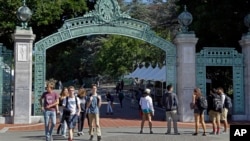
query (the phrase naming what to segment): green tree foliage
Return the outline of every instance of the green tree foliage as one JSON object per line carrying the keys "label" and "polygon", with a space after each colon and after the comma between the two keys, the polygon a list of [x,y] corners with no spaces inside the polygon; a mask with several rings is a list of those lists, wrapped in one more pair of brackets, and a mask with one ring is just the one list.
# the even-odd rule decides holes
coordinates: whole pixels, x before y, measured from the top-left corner
{"label": "green tree foliage", "polygon": [[[194,19],[192,24],[190,28],[195,31],[196,34],[199,39],[197,46],[198,50],[205,46],[213,46],[235,47],[240,51],[240,47],[238,42],[244,32],[248,32],[243,22],[244,17],[250,12],[249,8],[250,6],[250,0],[242,0],[238,1],[232,0],[191,0],[193,1],[187,0],[180,0],[178,4],[182,6],[187,5],[189,12],[193,14]],[[180,9],[180,12],[184,10]]]}
{"label": "green tree foliage", "polygon": [[117,77],[132,71],[137,63],[139,64],[143,62],[147,62],[153,64],[159,61],[163,62],[164,58],[165,55],[163,51],[159,50],[158,50],[154,47],[149,46],[149,45],[142,41],[127,37],[121,36],[115,35],[117,36],[111,35],[113,36],[109,36],[106,40],[103,40],[103,45],[98,52],[95,57],[95,67],[93,67],[97,70],[102,70],[98,73]]}
{"label": "green tree foliage", "polygon": [[[53,33],[59,28],[62,26],[64,20],[74,17],[78,16],[83,15],[88,8],[87,5],[86,0],[26,0],[26,5],[30,8],[33,13],[31,20],[29,24],[33,29],[33,31],[36,35],[36,41]],[[6,1],[1,0],[0,3],[0,36],[1,42],[3,42],[8,48],[12,48],[13,47],[13,43],[11,35],[13,34],[15,29],[16,25],[20,25],[20,23],[17,19],[16,14],[16,12],[21,5],[22,7],[22,0],[4,0]]]}

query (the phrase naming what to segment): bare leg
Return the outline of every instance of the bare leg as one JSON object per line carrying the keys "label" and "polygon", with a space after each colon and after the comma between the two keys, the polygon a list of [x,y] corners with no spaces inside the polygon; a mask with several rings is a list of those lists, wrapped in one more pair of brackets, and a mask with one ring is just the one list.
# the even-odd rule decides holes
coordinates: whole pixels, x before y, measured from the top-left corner
{"label": "bare leg", "polygon": [[149,122],[150,133],[152,133],[152,120],[150,112],[148,115],[147,113],[147,117]]}
{"label": "bare leg", "polygon": [[204,114],[201,114],[200,116],[201,120],[200,118],[202,127],[203,129],[203,133],[204,131],[203,135],[205,135],[206,131],[206,125],[204,119]]}
{"label": "bare leg", "polygon": [[144,132],[143,131],[144,123],[146,119],[146,116],[143,112],[141,124],[141,129],[140,133]]}
{"label": "bare leg", "polygon": [[195,113],[194,115],[195,121],[195,133],[198,134],[199,125],[200,121],[199,123],[200,117],[200,115]]}

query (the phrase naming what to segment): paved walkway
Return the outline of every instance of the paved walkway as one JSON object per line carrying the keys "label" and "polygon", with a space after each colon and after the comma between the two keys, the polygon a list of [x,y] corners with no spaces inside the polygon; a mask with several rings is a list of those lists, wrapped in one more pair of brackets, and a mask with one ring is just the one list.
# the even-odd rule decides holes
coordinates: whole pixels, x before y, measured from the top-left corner
{"label": "paved walkway", "polygon": [[[202,136],[200,135],[196,136],[192,136],[192,129],[179,129],[180,134],[182,135],[166,135],[164,134],[165,130],[165,128],[154,128],[154,134],[150,134],[148,133],[148,129],[145,129],[145,134],[138,134],[139,130],[139,128],[126,127],[118,128],[112,127],[114,128],[102,128],[102,140],[105,141],[229,141],[229,134],[215,135]],[[44,133],[43,131],[33,131],[27,132],[21,131],[17,131],[15,132],[7,132],[3,134],[0,134],[0,140],[3,141],[40,141],[45,140]],[[76,141],[88,141],[89,137],[90,136],[85,133],[85,135],[79,137],[75,135],[74,139]],[[54,141],[59,140],[68,140],[59,135],[53,135]],[[95,136],[94,141],[96,141],[97,140]]]}
{"label": "paved walkway", "polygon": [[[140,140],[149,141],[156,140],[163,141],[168,140],[175,141],[194,141],[198,140],[221,141],[229,141],[229,135],[227,134],[216,136],[210,136],[204,137],[202,136],[194,137],[191,135],[194,130],[194,123],[185,123],[179,122],[178,125],[181,134],[180,136],[172,135],[163,135],[166,131],[166,122],[164,121],[165,113],[162,109],[156,108],[155,115],[153,119],[153,127],[154,135],[147,134],[148,130],[148,126],[147,122],[145,130],[146,134],[138,134],[140,125],[140,118],[138,110],[138,105],[131,103],[130,98],[125,97],[124,102],[123,108],[121,108],[117,98],[115,95],[114,111],[114,115],[106,115],[107,102],[105,102],[104,94],[104,90],[99,92],[103,95],[103,104],[101,108],[101,119],[100,123],[102,128],[103,139],[107,141],[142,141]],[[30,140],[33,141],[44,140],[44,123],[37,123],[39,124],[24,125],[0,124],[0,141],[11,141],[9,140],[24,141]],[[86,140],[90,137],[87,135],[80,137],[76,137],[76,140]],[[55,135],[53,140],[65,140],[60,135]],[[211,124],[207,124],[207,131],[210,132],[211,130]],[[88,130],[86,125],[84,131],[86,135]]]}
{"label": "paved walkway", "polygon": [[[116,127],[114,128],[123,127],[140,127],[140,121],[141,119],[139,114],[138,107],[137,103],[131,103],[131,99],[130,98],[126,96],[123,102],[123,108],[120,107],[119,101],[116,95],[114,95],[115,99],[114,106],[113,111],[114,109],[114,114],[112,115],[106,115],[106,111],[107,103],[104,96],[106,90],[103,90],[99,92],[102,94],[103,102],[101,109],[101,119],[100,123],[101,127]],[[23,125],[4,124],[0,124],[0,132],[22,131],[40,131],[44,130],[44,124],[42,123],[37,123],[39,124]],[[164,121],[165,116],[165,112],[161,109],[159,108],[155,108],[155,115],[153,118],[153,126],[156,127],[166,127],[166,121]],[[192,128],[194,127],[193,123],[185,123],[179,122],[179,126],[183,128]],[[85,121],[85,125],[87,125],[87,121]],[[209,128],[212,125],[208,125]],[[145,125],[147,126],[147,122]]]}

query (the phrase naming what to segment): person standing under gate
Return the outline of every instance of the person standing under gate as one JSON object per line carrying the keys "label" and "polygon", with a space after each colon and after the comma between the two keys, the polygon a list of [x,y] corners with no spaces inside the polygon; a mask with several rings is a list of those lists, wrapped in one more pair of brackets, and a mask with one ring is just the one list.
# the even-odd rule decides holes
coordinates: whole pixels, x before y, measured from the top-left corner
{"label": "person standing under gate", "polygon": [[[221,97],[218,93],[218,90],[215,90],[215,93],[211,93],[210,96],[211,96],[208,100],[208,107],[212,106],[211,107],[211,109],[209,111],[210,116],[211,116],[212,121],[212,125],[213,131],[209,134],[213,135],[217,135],[220,134],[220,119],[222,108],[223,108],[222,103]],[[210,101],[211,98],[211,103]]]}
{"label": "person standing under gate", "polygon": [[121,109],[123,107],[123,103],[124,95],[123,91],[120,91],[118,95],[119,100],[120,104]]}
{"label": "person standing under gate", "polygon": [[[48,91],[43,93],[39,101],[40,101],[40,103],[41,109],[44,115],[45,132],[46,140],[47,141],[52,141],[53,139],[52,135],[54,127],[55,127],[56,123],[56,108],[59,103],[59,97],[57,93],[53,92],[53,90],[55,86],[52,82],[49,82],[46,87],[47,90]],[[51,119],[51,124],[49,127],[49,123]]]}
{"label": "person standing under gate", "polygon": [[107,104],[107,113],[105,114],[109,115],[107,114],[113,115],[113,105],[114,97],[109,93],[111,92],[107,92],[106,96]]}
{"label": "person standing under gate", "polygon": [[173,122],[174,130],[174,134],[177,135],[181,134],[178,131],[177,125],[178,117],[177,111],[178,105],[178,99],[175,93],[173,93],[173,87],[172,85],[168,85],[167,87],[167,91],[163,96],[162,100],[162,104],[165,108],[166,112],[167,128],[167,132],[164,134],[170,134],[171,132],[171,119]]}
{"label": "person standing under gate", "polygon": [[201,90],[199,88],[195,88],[193,92],[192,99],[192,103],[191,103],[194,110],[195,126],[195,133],[193,133],[193,136],[197,136],[198,135],[199,125],[201,123],[203,130],[203,134],[201,135],[206,136],[206,125],[204,119],[204,114],[205,110],[204,109],[200,109],[199,106],[199,101],[202,96]]}
{"label": "person standing under gate", "polygon": [[229,110],[228,107],[225,107],[226,96],[224,92],[224,89],[221,87],[218,88],[218,93],[221,97],[223,108],[222,107],[221,119],[223,122],[224,127],[224,131],[220,133],[226,133],[227,131],[228,123],[227,119],[228,111]]}
{"label": "person standing under gate", "polygon": [[140,133],[141,134],[143,133],[143,129],[145,120],[148,119],[149,122],[150,134],[153,134],[152,127],[152,116],[154,116],[154,109],[152,99],[150,96],[150,89],[145,89],[144,93],[143,91],[143,95],[140,99],[139,104],[141,106],[142,114],[141,128]]}
{"label": "person standing under gate", "polygon": [[97,133],[97,141],[101,141],[101,129],[99,121],[100,119],[100,112],[101,102],[102,104],[101,96],[97,94],[97,87],[94,83],[92,86],[92,94],[89,98],[87,104],[88,113],[89,121],[89,129],[90,139],[88,140],[93,140],[94,134],[94,126],[93,128],[94,120],[96,125],[96,130],[95,130]]}

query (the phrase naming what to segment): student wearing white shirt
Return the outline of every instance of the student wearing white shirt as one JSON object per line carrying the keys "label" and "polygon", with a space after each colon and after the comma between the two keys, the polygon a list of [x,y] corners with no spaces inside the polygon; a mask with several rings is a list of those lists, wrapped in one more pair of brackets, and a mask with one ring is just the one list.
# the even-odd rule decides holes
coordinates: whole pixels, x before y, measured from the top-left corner
{"label": "student wearing white shirt", "polygon": [[[221,115],[221,120],[223,121],[224,127],[224,131],[221,133],[226,133],[227,131],[228,124],[227,120],[228,110],[226,107],[223,107]],[[218,93],[221,95],[222,105],[224,105],[226,96],[224,92],[223,88],[219,87],[218,89]]]}
{"label": "student wearing white shirt", "polygon": [[69,116],[66,120],[67,120],[67,123],[69,131],[69,136],[68,141],[72,141],[73,139],[73,129],[75,128],[78,118],[79,114],[80,116],[81,109],[80,105],[80,101],[78,97],[76,97],[74,92],[75,90],[73,86],[68,87],[69,95],[68,97],[64,99],[63,104],[64,107],[70,111],[70,115]]}
{"label": "student wearing white shirt", "polygon": [[147,118],[149,122],[150,134],[153,134],[152,127],[152,122],[151,120],[153,115],[154,117],[154,109],[152,99],[150,96],[150,89],[145,89],[143,96],[140,98],[140,102],[139,103],[141,107],[142,113],[141,129],[140,134],[144,133],[143,132],[144,123]]}

